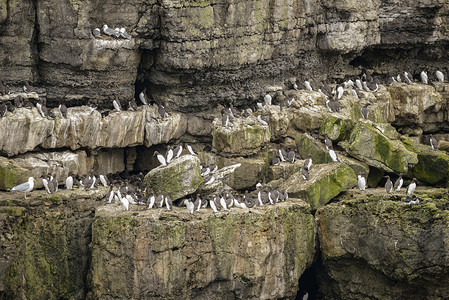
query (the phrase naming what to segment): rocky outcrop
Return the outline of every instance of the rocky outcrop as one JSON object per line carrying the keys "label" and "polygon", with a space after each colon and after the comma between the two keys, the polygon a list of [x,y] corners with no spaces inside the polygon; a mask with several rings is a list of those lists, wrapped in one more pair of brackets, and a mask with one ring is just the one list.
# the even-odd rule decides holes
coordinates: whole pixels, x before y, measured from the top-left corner
{"label": "rocky outcrop", "polygon": [[200,160],[195,156],[189,155],[185,155],[172,161],[166,166],[160,166],[151,170],[145,177],[144,181],[148,188],[157,195],[160,191],[165,194],[170,191],[172,200],[176,200],[193,193],[203,181],[203,179],[200,174],[201,173],[200,166]]}
{"label": "rocky outcrop", "polygon": [[449,217],[447,206],[448,194],[446,190],[427,190],[415,193],[422,200],[420,205],[405,205],[397,195],[386,198],[382,190],[370,190],[363,193],[356,192],[340,197],[338,202],[321,207],[316,214],[322,259],[324,267],[320,285],[325,299],[359,299],[363,298],[400,299],[427,299],[446,298],[449,293],[447,282],[449,284],[447,241],[449,233],[446,225]]}
{"label": "rocky outcrop", "polygon": [[357,183],[357,178],[353,170],[348,166],[338,162],[324,165],[312,165],[309,175],[310,175],[309,180],[304,180],[299,170],[290,175],[290,177],[281,184],[280,188],[287,191],[291,197],[299,198],[311,205],[312,209],[316,209],[325,204],[330,200],[342,192],[354,187]]}
{"label": "rocky outcrop", "polygon": [[297,292],[299,277],[312,262],[315,244],[313,221],[309,205],[297,200],[293,200],[274,206],[248,210],[233,209],[228,213],[220,213],[216,217],[207,211],[202,211],[190,217],[185,210],[176,209],[172,212],[135,211],[118,213],[112,209],[98,209],[93,226],[92,255],[92,290],[90,296],[95,299],[131,298],[137,299],[156,298],[176,298],[215,299],[231,298],[252,299],[294,298]]}
{"label": "rocky outcrop", "polygon": [[0,119],[0,152],[10,156],[34,150],[38,147],[49,149],[69,148],[73,150],[84,148],[96,149],[101,148],[121,148],[145,144],[149,146],[166,142],[174,138],[178,138],[186,132],[187,125],[185,116],[177,113],[165,118],[160,117],[156,108],[149,106],[143,106],[137,111],[110,112],[108,116],[102,117],[99,111],[89,106],[68,108],[68,119],[58,118],[51,120],[42,117],[35,108],[30,110],[25,108],[19,109],[13,114],[9,114],[5,117]]}
{"label": "rocky outcrop", "polygon": [[95,207],[100,204],[99,200],[105,195],[106,190],[92,191],[63,191],[50,195],[42,191],[34,191],[30,193],[32,200],[23,200],[23,193],[2,193],[0,203],[0,247],[2,255],[0,257],[0,297],[7,299],[57,299],[61,298],[84,299],[87,287],[86,277],[90,262],[90,255],[89,244],[91,240],[91,234],[92,224]]}

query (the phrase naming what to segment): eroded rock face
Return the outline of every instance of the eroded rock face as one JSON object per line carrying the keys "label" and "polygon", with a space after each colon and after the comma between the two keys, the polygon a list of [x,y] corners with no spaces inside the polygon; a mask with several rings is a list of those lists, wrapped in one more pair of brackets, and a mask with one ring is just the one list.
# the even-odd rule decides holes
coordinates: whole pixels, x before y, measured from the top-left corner
{"label": "eroded rock face", "polygon": [[364,193],[354,192],[340,198],[340,201],[320,208],[317,212],[318,231],[325,273],[320,277],[323,281],[321,287],[326,299],[353,299],[368,298],[399,299],[403,298],[412,299],[446,298],[449,293],[448,257],[446,245],[449,234],[447,226],[449,215],[447,209],[448,194],[446,190],[428,190],[415,193],[421,200],[421,204],[407,206],[401,201],[395,201],[393,197],[385,198],[384,191],[369,190]]}
{"label": "eroded rock face", "polygon": [[120,112],[112,111],[103,119],[99,111],[87,106],[68,108],[68,119],[58,117],[53,120],[41,117],[36,108],[29,110],[24,108],[16,110],[15,114],[9,114],[5,117],[0,119],[0,150],[10,156],[33,150],[39,146],[47,149],[62,148],[69,148],[73,150],[84,148],[96,149],[101,148],[122,148],[145,144],[149,146],[162,143],[181,136],[186,132],[187,125],[185,114],[173,113],[169,117],[161,118],[154,106],[142,106],[136,111],[124,111]]}
{"label": "eroded rock face", "polygon": [[196,156],[188,155],[185,155],[173,160],[166,166],[160,166],[151,170],[145,177],[144,181],[148,188],[156,194],[160,191],[165,194],[170,191],[172,200],[177,200],[196,191],[197,187],[204,181],[200,174],[201,173],[200,166],[200,161]]}
{"label": "eroded rock face", "polygon": [[312,262],[315,242],[313,223],[313,216],[309,214],[310,206],[296,199],[284,203],[251,210],[251,214],[247,210],[232,209],[230,213],[221,213],[217,216],[211,215],[210,211],[201,211],[193,217],[189,217],[184,209],[160,214],[153,211],[125,212],[118,213],[111,209],[98,210],[93,227],[92,291],[90,296],[101,299],[128,298],[141,299],[154,297],[159,298],[174,298],[185,297],[199,299],[218,299],[231,298],[254,299],[292,298],[296,296],[299,277],[308,265]]}
{"label": "eroded rock face", "polygon": [[357,177],[354,171],[348,166],[339,162],[329,164],[313,165],[309,173],[310,175],[309,180],[304,180],[299,170],[299,169],[280,185],[280,189],[286,190],[291,197],[299,198],[305,201],[311,205],[312,209],[315,209],[323,205],[343,191],[345,191],[353,187],[357,184]]}

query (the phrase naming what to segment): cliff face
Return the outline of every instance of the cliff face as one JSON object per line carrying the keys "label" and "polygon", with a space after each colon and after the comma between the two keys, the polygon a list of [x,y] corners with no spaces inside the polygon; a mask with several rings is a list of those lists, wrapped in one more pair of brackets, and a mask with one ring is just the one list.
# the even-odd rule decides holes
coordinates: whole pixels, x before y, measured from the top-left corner
{"label": "cliff face", "polygon": [[[369,0],[362,5],[350,0],[318,1],[233,1],[229,0],[181,1],[96,1],[92,0],[72,1],[41,0],[33,1],[3,0],[0,4],[0,24],[3,34],[0,38],[3,51],[0,55],[0,72],[7,83],[19,86],[26,80],[42,88],[51,103],[66,102],[72,105],[90,102],[109,107],[113,95],[117,93],[122,100],[128,99],[144,86],[150,87],[149,93],[154,99],[166,101],[171,107],[186,111],[232,101],[238,104],[262,95],[266,84],[282,83],[294,76],[317,80],[329,77],[341,77],[354,72],[353,65],[372,68],[381,73],[397,72],[406,68],[412,72],[427,66],[448,65],[443,59],[448,47],[448,4],[445,0],[435,1],[428,0],[414,1]],[[93,29],[104,24],[125,28],[135,37],[130,40],[94,39],[91,33]]]}

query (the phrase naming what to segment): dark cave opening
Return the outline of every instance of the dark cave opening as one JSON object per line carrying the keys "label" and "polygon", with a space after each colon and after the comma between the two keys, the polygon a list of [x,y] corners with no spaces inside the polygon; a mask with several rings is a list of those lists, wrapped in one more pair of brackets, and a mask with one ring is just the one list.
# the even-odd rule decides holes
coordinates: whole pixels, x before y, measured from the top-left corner
{"label": "dark cave opening", "polygon": [[302,275],[299,280],[299,289],[295,299],[298,300],[306,300],[323,299],[319,294],[319,284],[317,274],[317,268],[320,264],[316,261],[320,258],[318,258],[310,267],[306,269]]}

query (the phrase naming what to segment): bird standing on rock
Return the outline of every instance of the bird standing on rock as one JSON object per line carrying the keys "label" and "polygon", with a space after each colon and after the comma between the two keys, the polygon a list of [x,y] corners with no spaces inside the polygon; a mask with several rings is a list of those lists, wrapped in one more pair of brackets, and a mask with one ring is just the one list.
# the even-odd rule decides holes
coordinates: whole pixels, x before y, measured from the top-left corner
{"label": "bird standing on rock", "polygon": [[361,109],[361,112],[362,116],[364,119],[368,119],[369,113],[368,109],[367,107],[372,104],[368,103],[370,102],[366,103]]}
{"label": "bird standing on rock", "polygon": [[171,145],[167,146],[167,150],[166,161],[167,164],[170,163],[173,158],[173,150],[171,146],[169,146]]}
{"label": "bird standing on rock", "polygon": [[437,150],[438,144],[437,140],[434,138],[432,134],[430,134],[430,138],[429,141],[431,146],[433,150]]}
{"label": "bird standing on rock", "polygon": [[142,91],[139,95],[139,99],[142,103],[144,105],[148,105],[149,101],[150,102],[147,96],[146,95],[146,87],[144,87]]}
{"label": "bird standing on rock", "polygon": [[0,117],[4,117],[5,116],[7,111],[7,107],[5,103],[0,103]]}
{"label": "bird standing on rock", "polygon": [[118,95],[115,95],[115,99],[113,101],[113,107],[118,111],[122,111],[122,108],[120,102],[118,98]]}
{"label": "bird standing on rock", "polygon": [[27,193],[32,191],[34,187],[34,183],[37,181],[33,178],[35,177],[29,177],[28,181],[26,182],[13,187],[8,191],[20,191],[25,193],[25,199],[27,199]]}
{"label": "bird standing on rock", "polygon": [[61,118],[67,118],[67,109],[66,105],[62,104],[60,104],[58,108]]}
{"label": "bird standing on rock", "polygon": [[167,165],[165,157],[157,151],[155,151],[153,155],[154,157],[155,155],[162,166],[166,166]]}
{"label": "bird standing on rock", "polygon": [[168,191],[166,196],[165,197],[165,202],[167,209],[167,210],[171,211],[172,210],[172,206],[171,193],[172,192]]}
{"label": "bird standing on rock", "polygon": [[178,145],[174,148],[173,153],[174,151],[174,156],[175,158],[179,158],[181,155],[183,150],[183,146],[182,145]]}
{"label": "bird standing on rock", "polygon": [[93,36],[96,38],[102,37],[101,36],[101,30],[99,28],[95,28],[92,32]]}
{"label": "bird standing on rock", "polygon": [[393,189],[395,190],[393,191],[400,191],[401,188],[403,184],[403,177],[402,179],[403,174],[401,172],[397,180],[395,181]]}
{"label": "bird standing on rock", "polygon": [[268,126],[268,119],[265,117],[261,115],[260,114],[257,118],[257,119],[262,125],[267,126]]}
{"label": "bird standing on rock", "polygon": [[304,169],[306,169],[308,171],[310,171],[312,164],[312,157],[310,153],[309,155],[308,153],[307,158],[304,162],[304,167],[303,165]]}
{"label": "bird standing on rock", "polygon": [[131,98],[130,102],[129,100],[129,105],[128,110],[135,111],[137,111],[137,103],[136,103],[134,98]]}
{"label": "bird standing on rock", "polygon": [[360,191],[364,191],[366,188],[366,180],[364,175],[365,175],[364,173],[360,173],[358,176],[358,181],[357,185]]}
{"label": "bird standing on rock", "polygon": [[268,92],[264,97],[264,101],[265,105],[271,105],[272,103],[272,98],[270,94]]}
{"label": "bird standing on rock", "polygon": [[411,183],[410,184],[407,188],[406,194],[408,195],[412,195],[414,192],[416,188],[417,184],[417,179],[415,178],[413,178]]}
{"label": "bird standing on rock", "polygon": [[393,184],[391,180],[390,181],[390,176],[386,175],[388,176],[384,176],[384,178],[388,179],[387,180],[385,184],[385,188],[387,193],[391,193],[393,189]]}

